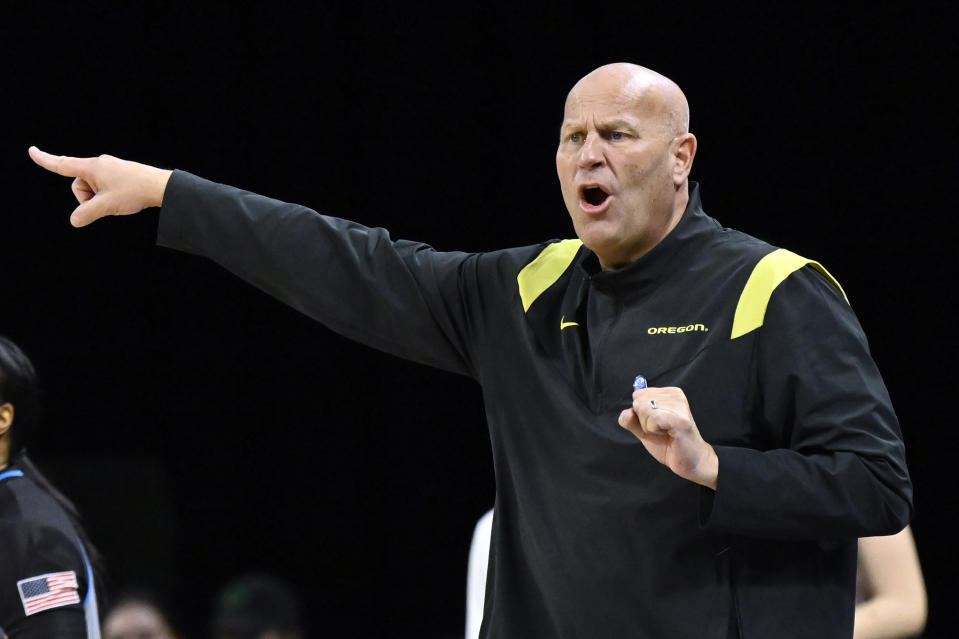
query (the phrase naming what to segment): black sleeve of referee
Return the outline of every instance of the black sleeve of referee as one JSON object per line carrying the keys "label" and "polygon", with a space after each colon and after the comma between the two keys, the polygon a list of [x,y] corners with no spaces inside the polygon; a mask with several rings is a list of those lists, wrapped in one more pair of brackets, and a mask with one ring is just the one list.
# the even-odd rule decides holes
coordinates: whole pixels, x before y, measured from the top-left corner
{"label": "black sleeve of referee", "polygon": [[85,618],[83,610],[78,607],[65,607],[45,611],[23,618],[13,626],[4,629],[9,639],[87,639],[87,631]]}

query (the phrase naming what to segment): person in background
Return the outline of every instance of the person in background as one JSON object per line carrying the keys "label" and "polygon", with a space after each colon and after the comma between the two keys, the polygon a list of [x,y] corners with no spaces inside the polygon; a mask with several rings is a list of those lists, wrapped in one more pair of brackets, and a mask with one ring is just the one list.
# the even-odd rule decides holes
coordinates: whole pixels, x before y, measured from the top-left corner
{"label": "person in background", "polygon": [[476,523],[471,541],[468,559],[467,577],[466,628],[465,639],[479,639],[483,615],[491,539],[493,514],[492,508],[484,514]]}
{"label": "person in background", "polygon": [[26,447],[40,422],[39,388],[33,364],[17,345],[0,335],[0,634],[13,639],[100,639],[94,570],[98,557],[82,526],[75,506],[48,481],[27,455]]}
{"label": "person in background", "polygon": [[260,574],[248,574],[235,579],[222,588],[216,599],[211,624],[211,639],[299,639],[303,636],[300,604],[297,596],[288,585],[273,577]]}
{"label": "person in background", "polygon": [[154,596],[146,593],[131,593],[119,596],[105,614],[102,627],[103,639],[181,639],[180,634],[163,607]]}
{"label": "person in background", "polygon": [[858,546],[859,586],[855,616],[854,639],[903,639],[919,636],[925,626],[927,615],[927,599],[921,567],[910,526],[895,535],[860,538]]}

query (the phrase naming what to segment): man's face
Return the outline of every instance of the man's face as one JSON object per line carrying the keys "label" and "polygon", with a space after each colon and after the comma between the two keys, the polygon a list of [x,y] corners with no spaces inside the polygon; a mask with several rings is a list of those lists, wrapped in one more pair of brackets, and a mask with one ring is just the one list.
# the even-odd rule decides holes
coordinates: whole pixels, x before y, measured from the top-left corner
{"label": "man's face", "polygon": [[675,223],[675,188],[673,174],[672,135],[665,122],[656,91],[616,74],[591,74],[578,83],[567,100],[556,161],[563,197],[578,236],[597,256],[604,269],[622,266],[638,259],[662,239]]}

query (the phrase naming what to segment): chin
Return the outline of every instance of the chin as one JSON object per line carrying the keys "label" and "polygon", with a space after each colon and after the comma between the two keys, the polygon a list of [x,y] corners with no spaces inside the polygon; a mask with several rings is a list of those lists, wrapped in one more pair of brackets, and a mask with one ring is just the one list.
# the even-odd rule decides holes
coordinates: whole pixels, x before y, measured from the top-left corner
{"label": "chin", "polygon": [[612,228],[607,222],[601,221],[594,221],[584,226],[574,224],[577,235],[586,247],[598,254],[608,252],[615,249],[621,243],[622,233],[620,229]]}

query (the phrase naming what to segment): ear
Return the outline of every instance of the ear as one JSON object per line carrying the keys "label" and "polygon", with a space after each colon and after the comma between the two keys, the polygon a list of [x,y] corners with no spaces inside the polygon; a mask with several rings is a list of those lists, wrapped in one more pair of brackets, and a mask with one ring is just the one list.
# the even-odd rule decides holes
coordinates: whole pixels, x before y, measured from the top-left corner
{"label": "ear", "polygon": [[13,422],[14,414],[14,408],[12,404],[9,403],[0,404],[0,436],[6,435],[9,431],[9,429]]}
{"label": "ear", "polygon": [[672,175],[674,186],[679,187],[687,180],[692,166],[697,147],[697,141],[695,137],[692,133],[685,133],[673,139],[672,144],[672,156],[673,160]]}

